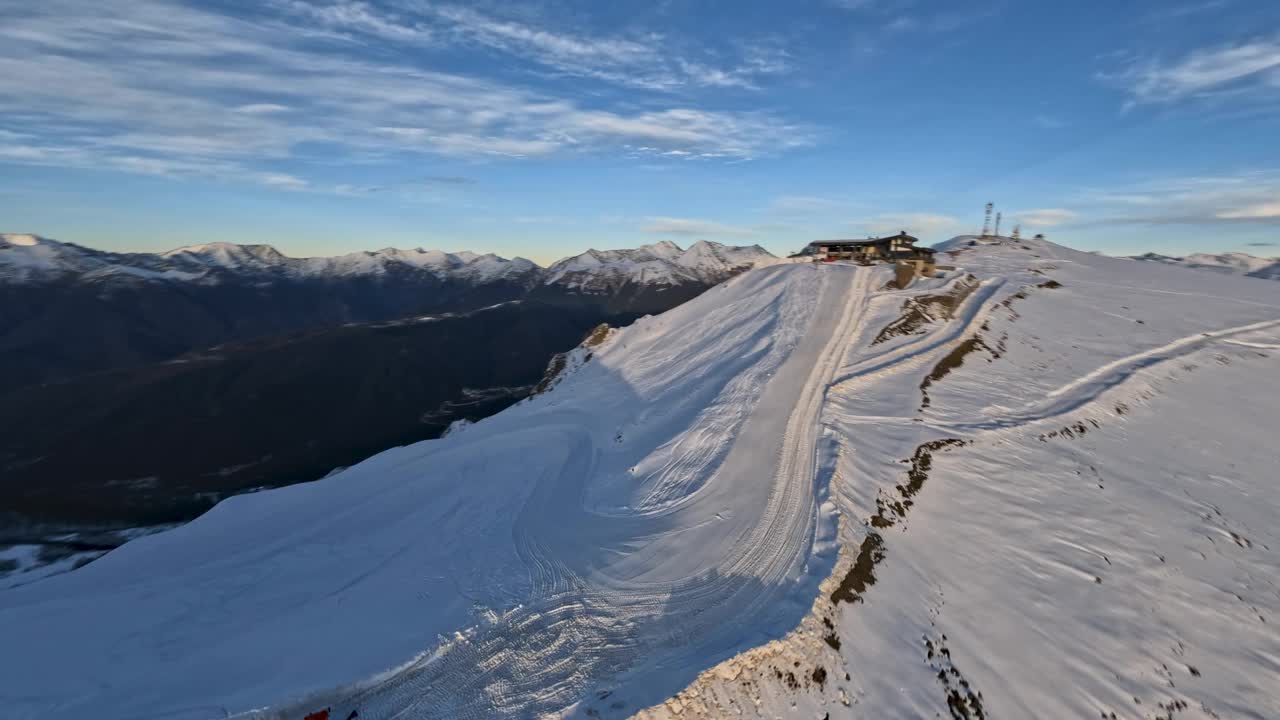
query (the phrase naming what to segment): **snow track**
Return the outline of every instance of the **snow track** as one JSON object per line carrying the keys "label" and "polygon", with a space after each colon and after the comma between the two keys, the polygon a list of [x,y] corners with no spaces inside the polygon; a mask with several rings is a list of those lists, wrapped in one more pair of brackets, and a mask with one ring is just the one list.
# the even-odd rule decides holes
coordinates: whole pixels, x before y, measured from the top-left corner
{"label": "snow track", "polygon": [[[714,476],[680,504],[660,511],[598,520],[580,503],[588,480],[597,467],[570,464],[552,481],[538,484],[527,501],[515,528],[515,542],[532,574],[533,599],[426,658],[355,692],[310,700],[333,706],[340,717],[357,708],[362,718],[433,718],[528,717],[565,711],[595,684],[627,674],[628,691],[607,688],[612,715],[623,714],[662,697],[631,693],[630,688],[646,686],[645,675],[680,676],[668,668],[646,667],[640,660],[693,663],[686,672],[697,672],[707,651],[723,653],[742,644],[745,624],[755,622],[767,627],[779,604],[803,609],[819,575],[805,575],[818,532],[832,533],[830,515],[819,529],[818,489],[815,485],[815,446],[824,394],[851,338],[859,332],[873,271],[845,267],[820,268],[822,286],[812,325],[771,379]],[[629,555],[641,555],[644,567],[663,557],[696,556],[698,571],[677,579],[649,579]],[[563,560],[575,555],[569,544],[607,549],[616,557],[603,567],[570,565]],[[732,495],[759,498],[725,519]],[[572,458],[591,458],[596,454],[584,447],[574,450]],[[587,434],[564,429],[581,443]]]}
{"label": "snow track", "polygon": [[[966,238],[955,261],[983,282],[948,321],[935,321],[877,343],[872,338],[904,313],[902,298],[947,291],[926,281],[906,292],[874,294],[864,312],[866,328],[853,343],[822,411],[835,448],[830,494],[841,510],[843,555],[801,624],[784,638],[763,644],[709,669],[677,695],[640,713],[644,720],[706,720],[724,717],[1277,717],[1280,645],[1271,626],[1280,610],[1280,567],[1273,519],[1280,503],[1272,478],[1277,349],[1280,345],[1277,289],[1273,284],[1143,268],[1034,241],[996,243],[969,251]],[[921,407],[925,377],[932,402]]]}

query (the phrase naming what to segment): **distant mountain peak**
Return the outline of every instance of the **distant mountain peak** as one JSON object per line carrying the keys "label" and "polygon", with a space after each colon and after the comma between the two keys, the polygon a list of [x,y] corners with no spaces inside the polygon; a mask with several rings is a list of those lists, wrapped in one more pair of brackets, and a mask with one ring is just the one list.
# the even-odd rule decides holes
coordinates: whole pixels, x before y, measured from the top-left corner
{"label": "distant mountain peak", "polygon": [[1280,257],[1266,258],[1240,252],[1204,253],[1194,253],[1181,257],[1164,255],[1150,252],[1135,256],[1130,256],[1130,259],[1148,262],[1155,262],[1167,265],[1184,268],[1268,279],[1280,279]]}
{"label": "distant mountain peak", "polygon": [[496,254],[416,248],[404,249],[389,247],[328,257],[292,258],[268,244],[243,244],[221,241],[184,246],[160,253],[116,253],[94,250],[26,234],[6,234],[0,255],[0,280],[25,282],[77,276],[96,282],[197,282],[215,284],[242,277],[258,282],[334,277],[383,276],[390,272],[427,273],[441,279],[452,278],[472,284],[511,280],[525,285],[558,283],[572,287],[612,288],[627,283],[662,286],[718,283],[731,275],[774,258],[758,245],[735,247],[701,239],[685,249],[668,239],[630,249],[598,250],[594,248],[554,263],[546,269],[523,257],[508,259]]}

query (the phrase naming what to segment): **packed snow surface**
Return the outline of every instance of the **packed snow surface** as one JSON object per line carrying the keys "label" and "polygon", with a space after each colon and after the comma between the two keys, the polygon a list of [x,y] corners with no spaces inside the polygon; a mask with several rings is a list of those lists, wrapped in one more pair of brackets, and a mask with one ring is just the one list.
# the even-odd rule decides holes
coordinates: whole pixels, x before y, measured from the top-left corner
{"label": "packed snow surface", "polygon": [[79,570],[0,593],[0,708],[14,718],[297,718],[326,706],[339,718],[602,717],[1092,717],[1280,717],[1280,544],[1273,430],[1280,416],[1280,287],[1276,283],[1079,253],[1047,242],[965,239],[944,245],[944,260],[960,269],[894,291],[889,268],[803,263],[760,268],[572,353],[563,377],[547,392],[443,438],[385,452],[322,481],[230,499],[188,526],[132,542]]}
{"label": "packed snow surface", "polygon": [[678,695],[641,713],[646,718],[794,717],[1115,718],[1280,718],[1280,546],[1280,489],[1275,480],[1275,429],[1280,419],[1280,292],[1273,282],[1096,256],[1044,242],[961,238],[943,245],[940,261],[961,267],[940,289],[931,281],[871,298],[864,332],[849,343],[821,414],[834,458],[828,490],[841,515],[841,558],[797,630],[711,668]]}

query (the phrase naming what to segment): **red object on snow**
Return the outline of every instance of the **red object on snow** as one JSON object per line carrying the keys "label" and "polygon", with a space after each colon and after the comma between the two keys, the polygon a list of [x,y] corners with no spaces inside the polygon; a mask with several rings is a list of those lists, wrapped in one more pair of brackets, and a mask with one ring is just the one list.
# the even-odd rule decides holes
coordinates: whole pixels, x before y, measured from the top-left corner
{"label": "red object on snow", "polygon": [[305,716],[304,720],[330,720],[330,710],[328,708],[311,713]]}

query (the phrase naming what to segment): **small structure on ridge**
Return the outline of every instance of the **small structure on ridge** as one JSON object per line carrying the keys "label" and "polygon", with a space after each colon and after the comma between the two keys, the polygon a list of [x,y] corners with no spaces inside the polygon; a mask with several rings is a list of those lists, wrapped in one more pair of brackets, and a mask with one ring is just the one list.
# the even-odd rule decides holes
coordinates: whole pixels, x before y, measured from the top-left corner
{"label": "small structure on ridge", "polygon": [[822,240],[810,242],[810,248],[817,261],[830,262],[844,260],[867,264],[882,262],[910,264],[917,275],[930,275],[935,271],[934,251],[929,248],[915,246],[919,239],[903,231],[898,234],[882,238]]}

